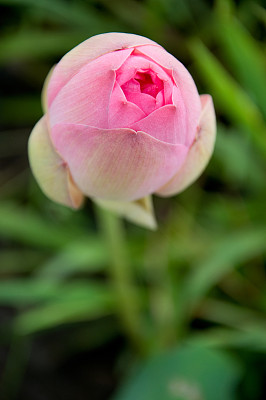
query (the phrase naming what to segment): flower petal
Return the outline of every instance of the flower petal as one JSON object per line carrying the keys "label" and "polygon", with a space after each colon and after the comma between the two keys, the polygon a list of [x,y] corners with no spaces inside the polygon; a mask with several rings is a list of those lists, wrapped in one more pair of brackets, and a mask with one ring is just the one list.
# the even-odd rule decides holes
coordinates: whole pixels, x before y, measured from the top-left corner
{"label": "flower petal", "polygon": [[172,101],[173,103],[176,107],[177,111],[175,115],[175,119],[176,135],[178,139],[179,143],[185,144],[189,147],[191,146],[188,142],[187,127],[187,111],[185,107],[185,105],[182,99],[182,96],[180,92],[180,89],[175,86],[173,86],[172,95]]}
{"label": "flower petal", "polygon": [[[120,86],[123,86],[127,82],[134,78],[138,70],[146,71],[150,71],[155,74],[159,79],[167,82],[172,80],[171,75],[171,71],[168,73],[156,63],[155,63],[139,54],[134,51],[132,54],[125,62],[117,72],[117,81]],[[147,46],[142,46],[145,47]]]}
{"label": "flower petal", "polygon": [[103,200],[98,198],[93,199],[97,204],[106,209],[117,214],[138,225],[154,230],[157,228],[157,225],[154,213],[152,198],[151,196],[147,196],[141,199],[129,202]]}
{"label": "flower petal", "polygon": [[209,94],[200,96],[202,106],[202,110],[198,128],[197,136],[188,153],[187,158],[180,170],[177,173],[169,182],[157,191],[157,194],[164,196],[170,196],[180,192],[186,188],[198,178],[205,168],[208,163],[213,151],[215,141],[216,129],[216,124],[215,113],[211,96]]}
{"label": "flower petal", "polygon": [[145,117],[144,112],[136,105],[130,102],[128,102],[122,90],[116,82],[111,96],[109,107],[109,119],[108,128],[128,128],[132,124],[140,119]]}
{"label": "flower petal", "polygon": [[165,101],[164,98],[164,91],[162,90],[159,92],[158,93],[156,97],[156,106],[155,108],[157,109],[163,106]]}
{"label": "flower petal", "polygon": [[61,204],[74,208],[79,208],[83,201],[83,195],[74,182],[66,164],[55,151],[50,140],[46,122],[46,118],[44,115],[34,127],[29,139],[29,159],[32,171],[38,183],[45,194],[51,199]]}
{"label": "flower petal", "polygon": [[121,50],[122,51],[107,54],[99,58],[84,66],[65,86],[54,100],[49,111],[49,121],[52,126],[58,123],[82,123],[87,124],[101,128],[108,128],[108,108],[111,95],[115,81],[115,71],[125,60],[131,54],[131,49]]}
{"label": "flower petal", "polygon": [[135,46],[140,46],[146,44],[159,45],[147,38],[133,34],[119,33],[113,33],[102,34],[94,36],[83,42],[70,51],[60,60],[55,69],[48,88],[48,103],[50,107],[52,102],[61,89],[84,65],[101,56],[110,52],[122,49],[131,48]]}
{"label": "flower petal", "polygon": [[156,99],[153,97],[147,94],[139,92],[140,93],[134,92],[130,92],[128,93],[127,94],[127,100],[132,103],[136,105],[142,110],[145,115],[149,115],[151,113],[155,110],[156,103]]}
{"label": "flower petal", "polygon": [[180,91],[183,101],[185,105],[185,110],[187,110],[186,117],[187,137],[186,144],[190,146],[194,139],[197,125],[200,116],[201,106],[198,92],[195,84],[190,74],[183,64],[174,57],[160,46],[145,45],[137,48],[138,51],[147,56],[164,68],[168,71],[172,71],[173,77],[176,84]]}
{"label": "flower petal", "polygon": [[109,200],[130,201],[142,198],[152,193],[167,182],[181,166],[185,159],[188,149],[182,145],[174,145],[162,142],[155,139],[143,132],[136,132],[130,129],[100,129],[83,125],[67,124],[62,124],[54,126],[51,133],[54,146],[68,164],[74,179],[84,194],[91,197],[97,197]]}
{"label": "flower petal", "polygon": [[167,105],[156,110],[150,114],[145,118],[131,125],[130,128],[137,131],[142,131],[159,140],[165,142],[175,144],[180,142],[176,136],[176,107],[172,105]]}
{"label": "flower petal", "polygon": [[46,113],[48,109],[47,93],[48,85],[50,81],[54,70],[56,66],[55,64],[50,70],[47,75],[44,82],[42,89],[41,96],[41,100],[43,112]]}

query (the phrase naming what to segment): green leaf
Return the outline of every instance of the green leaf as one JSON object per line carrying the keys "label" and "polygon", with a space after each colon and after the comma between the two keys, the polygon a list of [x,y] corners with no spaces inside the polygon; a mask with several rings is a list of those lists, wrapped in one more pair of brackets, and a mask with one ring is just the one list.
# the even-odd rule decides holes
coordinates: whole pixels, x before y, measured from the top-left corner
{"label": "green leaf", "polygon": [[266,330],[266,320],[265,316],[253,310],[223,301],[213,299],[209,299],[204,301],[199,312],[199,316],[206,319],[217,323],[221,323],[232,327],[241,328],[244,330],[247,330],[259,328],[265,332]]}
{"label": "green leaf", "polygon": [[218,8],[218,18],[217,20],[218,26],[216,30],[220,42],[231,67],[235,73],[235,75],[251,95],[263,112],[265,118],[266,116],[266,105],[265,98],[266,76],[265,72],[266,64],[266,60],[262,50],[259,45],[251,35],[241,24],[235,17],[227,13],[223,12],[221,8]]}
{"label": "green leaf", "polygon": [[209,249],[208,253],[195,267],[185,280],[184,280],[180,294],[180,306],[185,314],[189,313],[194,309],[197,304],[211,287],[218,283],[220,279],[234,269],[240,263],[260,254],[265,251],[266,235],[266,230],[264,227],[260,228],[258,228],[229,234],[223,239],[222,239]]}
{"label": "green leaf", "polygon": [[261,5],[254,2],[250,3],[252,11],[256,16],[265,26],[266,28],[266,9]]}
{"label": "green leaf", "polygon": [[[151,9],[162,17],[166,17],[168,21],[178,26],[184,26],[185,24],[189,24],[193,23],[193,18],[190,6],[186,0],[150,0],[148,4],[150,9]],[[178,8],[178,13],[173,11],[174,6]],[[202,6],[202,2],[199,0],[200,6]]]}
{"label": "green leaf", "polygon": [[81,2],[67,2],[60,0],[37,0],[39,1],[31,0],[0,0],[0,4],[6,4],[9,6],[21,6],[39,9],[47,18],[54,20],[58,23],[69,24],[67,25],[82,27],[86,29],[87,35],[115,30],[117,27],[112,18],[108,17],[89,5],[84,6]]}
{"label": "green leaf", "polygon": [[11,60],[20,58],[24,60],[27,59],[47,59],[47,57],[62,55],[78,44],[82,41],[88,38],[88,35],[77,32],[66,32],[62,31],[56,32],[34,31],[21,31],[21,32],[9,35],[1,38],[0,47],[0,63],[2,64]]}
{"label": "green leaf", "polygon": [[65,301],[85,299],[95,293],[109,293],[108,288],[91,281],[85,281],[79,282],[75,281],[71,283],[62,282],[62,283],[53,280],[45,279],[23,278],[25,279],[13,279],[0,281],[0,303],[6,305],[11,305],[19,307],[38,304],[39,303],[61,301]]}
{"label": "green leaf", "polygon": [[37,265],[41,262],[43,262],[44,258],[47,257],[46,253],[39,250],[20,249],[16,249],[12,248],[12,249],[1,249],[0,266],[0,275],[9,276],[16,273],[27,273],[32,271],[35,267]]}
{"label": "green leaf", "polygon": [[0,303],[3,305],[10,305],[20,307],[27,305],[33,304],[41,301],[50,300],[56,295],[58,295],[58,286],[51,282],[42,280],[37,280],[32,278],[30,279],[20,279],[0,280]]}
{"label": "green leaf", "polygon": [[56,249],[66,244],[75,238],[75,239],[83,234],[78,230],[74,229],[70,231],[65,229],[65,225],[58,226],[48,221],[32,210],[20,207],[14,203],[0,203],[0,236],[21,242],[22,243],[33,245],[41,247],[46,247]]}
{"label": "green leaf", "polygon": [[183,346],[156,357],[152,358],[138,369],[137,373],[127,381],[119,392],[113,399],[116,400],[211,400],[233,400],[236,386],[240,373],[239,367],[223,352],[196,346]]}
{"label": "green leaf", "polygon": [[[246,188],[259,189],[264,187],[265,175],[265,170],[264,165],[261,159],[257,157],[257,154],[248,141],[240,134],[242,133],[232,129],[226,129],[219,125],[218,126],[218,130],[213,163],[212,173],[220,179],[223,178],[226,183],[231,183],[234,185],[240,185]],[[233,162],[229,162],[229,160],[233,160]],[[219,162],[218,166],[215,162]]]}
{"label": "green leaf", "polygon": [[206,299],[201,306],[197,314],[197,317],[213,322],[217,324],[222,324],[235,329],[235,337],[239,332],[239,345],[244,343],[250,347],[252,346],[254,350],[261,349],[266,350],[266,338],[265,334],[266,328],[266,318],[262,313],[224,301],[212,299]]}
{"label": "green leaf", "polygon": [[82,272],[86,272],[95,273],[103,270],[108,263],[108,256],[105,250],[104,244],[98,238],[89,237],[86,239],[71,243],[53,257],[40,266],[36,272],[38,276],[52,278],[60,279],[70,275]]}
{"label": "green leaf", "polygon": [[241,348],[246,350],[248,349],[253,351],[266,352],[266,343],[265,330],[259,330],[245,331],[226,328],[211,328],[198,332],[196,331],[187,338],[186,343],[201,346],[212,347],[219,348],[217,347],[226,348],[230,347],[235,348]]}
{"label": "green leaf", "polygon": [[245,128],[254,142],[262,153],[262,154],[266,155],[266,127],[261,114],[259,110],[247,94],[229,74],[218,60],[200,40],[195,39],[190,42],[189,47],[192,55],[201,74],[215,101],[219,103],[223,111],[232,121]]}
{"label": "green leaf", "polygon": [[[23,313],[16,318],[14,326],[15,332],[19,335],[23,335],[32,334],[39,331],[56,327],[66,323],[70,323],[90,320],[112,314],[115,311],[116,297],[110,289],[106,286],[90,282],[86,283],[79,284],[56,286],[49,288],[53,291],[58,293],[50,293],[50,301],[52,297],[56,298],[46,304],[41,305]],[[41,295],[46,296],[44,292]]]}

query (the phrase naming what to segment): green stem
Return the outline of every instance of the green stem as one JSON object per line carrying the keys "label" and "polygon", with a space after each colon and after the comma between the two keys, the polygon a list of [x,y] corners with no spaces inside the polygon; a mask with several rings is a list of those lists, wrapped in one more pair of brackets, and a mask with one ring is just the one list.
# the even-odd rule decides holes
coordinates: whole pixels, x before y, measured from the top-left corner
{"label": "green stem", "polygon": [[132,270],[129,264],[126,250],[123,225],[121,220],[122,219],[99,207],[97,207],[97,213],[100,225],[110,258],[109,271],[113,287],[117,296],[118,304],[118,310],[120,319],[125,331],[135,348],[142,354],[145,350],[145,346],[141,326],[141,321],[138,298],[132,274]]}

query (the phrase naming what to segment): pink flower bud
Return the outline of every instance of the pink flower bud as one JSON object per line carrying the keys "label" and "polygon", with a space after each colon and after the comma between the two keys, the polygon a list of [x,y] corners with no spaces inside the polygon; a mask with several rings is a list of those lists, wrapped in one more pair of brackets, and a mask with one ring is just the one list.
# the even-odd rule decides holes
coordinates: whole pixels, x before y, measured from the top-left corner
{"label": "pink flower bud", "polygon": [[212,153],[215,139],[215,116],[211,96],[205,95],[200,97],[191,75],[181,63],[155,42],[140,36],[121,33],[109,33],[92,37],[79,45],[64,56],[50,74],[43,100],[45,104],[46,113],[33,129],[29,142],[29,158],[34,175],[45,193],[54,200],[74,208],[79,207],[84,195],[97,199],[105,204],[119,202],[119,204],[136,201],[154,193],[165,196],[177,193],[190,184],[204,169]]}

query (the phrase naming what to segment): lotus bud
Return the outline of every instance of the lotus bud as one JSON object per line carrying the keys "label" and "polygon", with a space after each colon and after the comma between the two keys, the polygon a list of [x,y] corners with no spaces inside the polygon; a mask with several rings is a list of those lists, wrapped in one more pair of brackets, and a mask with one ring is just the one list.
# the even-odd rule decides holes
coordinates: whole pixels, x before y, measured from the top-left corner
{"label": "lotus bud", "polygon": [[33,129],[29,141],[29,160],[35,178],[46,195],[54,201],[73,208],[79,208],[82,204],[84,196],[91,198],[103,207],[107,208],[139,224],[155,230],[156,224],[152,204],[151,195],[172,196],[183,190],[198,177],[206,166],[213,151],[216,129],[214,109],[211,96],[207,95],[200,96],[191,75],[181,63],[158,44],[144,37],[126,33],[109,33],[95,36],[85,41],[67,53],[53,69],[46,80],[42,98],[45,114]]}

